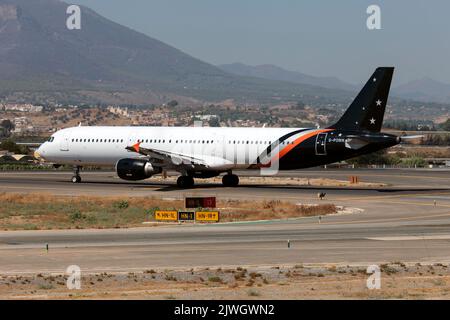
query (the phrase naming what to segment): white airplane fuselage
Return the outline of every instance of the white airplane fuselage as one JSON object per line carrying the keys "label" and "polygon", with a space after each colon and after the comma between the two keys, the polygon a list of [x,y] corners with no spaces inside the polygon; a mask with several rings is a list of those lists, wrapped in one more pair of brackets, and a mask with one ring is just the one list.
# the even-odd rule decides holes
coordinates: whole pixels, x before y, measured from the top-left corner
{"label": "white airplane fuselage", "polygon": [[194,127],[85,127],[81,126],[64,129],[57,132],[37,150],[38,155],[51,163],[85,166],[89,165],[108,166],[113,166],[122,158],[144,158],[141,154],[126,150],[127,147],[139,142],[141,147],[174,153],[187,154],[204,159],[209,163],[210,170],[221,170],[243,168],[255,163],[257,159],[267,148],[281,137],[294,131],[301,132],[285,142],[286,146],[300,136],[316,129],[274,128],[236,128]]}

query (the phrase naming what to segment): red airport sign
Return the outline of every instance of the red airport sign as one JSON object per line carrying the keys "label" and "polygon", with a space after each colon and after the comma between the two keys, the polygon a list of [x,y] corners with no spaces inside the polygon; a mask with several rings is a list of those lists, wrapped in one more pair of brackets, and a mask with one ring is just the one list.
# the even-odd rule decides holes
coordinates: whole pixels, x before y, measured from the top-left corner
{"label": "red airport sign", "polygon": [[188,208],[216,208],[216,197],[186,197],[185,200],[185,207]]}

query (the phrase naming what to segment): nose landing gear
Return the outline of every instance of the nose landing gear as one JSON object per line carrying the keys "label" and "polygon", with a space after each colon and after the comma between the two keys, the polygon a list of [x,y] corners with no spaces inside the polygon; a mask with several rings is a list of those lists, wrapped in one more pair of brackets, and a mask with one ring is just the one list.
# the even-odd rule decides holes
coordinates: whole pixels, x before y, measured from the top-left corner
{"label": "nose landing gear", "polygon": [[80,177],[79,173],[81,169],[81,166],[74,166],[73,170],[74,174],[71,179],[72,183],[80,183],[81,181],[81,175]]}

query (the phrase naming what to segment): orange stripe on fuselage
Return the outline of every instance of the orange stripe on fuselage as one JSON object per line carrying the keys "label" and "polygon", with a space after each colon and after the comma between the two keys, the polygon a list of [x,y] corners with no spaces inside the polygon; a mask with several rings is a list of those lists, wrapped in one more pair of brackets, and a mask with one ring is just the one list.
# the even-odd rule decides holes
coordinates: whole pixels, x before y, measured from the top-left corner
{"label": "orange stripe on fuselage", "polygon": [[301,143],[309,138],[321,133],[332,131],[334,129],[319,129],[301,136],[295,140],[293,144],[288,145],[280,151],[277,155],[273,157],[271,161],[275,160],[276,158],[280,159],[284,156],[290,151]]}

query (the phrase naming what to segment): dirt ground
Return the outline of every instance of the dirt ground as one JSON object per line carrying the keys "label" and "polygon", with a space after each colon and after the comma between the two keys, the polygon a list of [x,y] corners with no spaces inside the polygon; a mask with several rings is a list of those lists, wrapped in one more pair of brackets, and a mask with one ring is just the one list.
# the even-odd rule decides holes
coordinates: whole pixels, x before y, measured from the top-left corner
{"label": "dirt ground", "polygon": [[[0,230],[33,230],[103,228],[122,228],[143,226],[143,223],[158,225],[155,215],[155,210],[177,210],[184,209],[184,201],[164,199],[152,197],[112,197],[90,196],[57,196],[41,193],[25,194],[0,193],[0,201],[3,205],[0,209]],[[300,204],[286,201],[274,200],[254,201],[225,200],[217,202],[221,222],[265,220],[295,218],[310,216],[320,216],[344,212],[346,208],[337,207],[332,204],[324,202],[320,203]]]}
{"label": "dirt ground", "polygon": [[450,277],[449,266],[442,264],[425,265],[417,264],[404,264],[399,262],[380,265],[381,275],[381,289],[367,289],[367,279],[371,276],[367,272],[367,266],[301,265],[234,268],[175,270],[147,270],[143,272],[125,273],[81,274],[81,289],[67,289],[68,275],[58,274],[45,274],[12,276],[0,275],[0,299],[212,299],[216,300],[239,299],[450,299]]}
{"label": "dirt ground", "polygon": [[[361,181],[353,184],[350,180],[350,173],[349,176],[349,180],[343,180],[320,178],[285,177],[264,176],[250,177],[240,176],[240,184],[258,185],[265,184],[291,186],[316,186],[339,187],[347,186],[364,187],[382,187],[387,186],[387,184],[381,183],[376,183]],[[165,178],[159,175],[153,177],[154,181],[163,182],[170,182],[175,183],[178,176],[169,176]],[[208,183],[216,183],[220,184],[222,180],[222,176],[208,179]]]}

